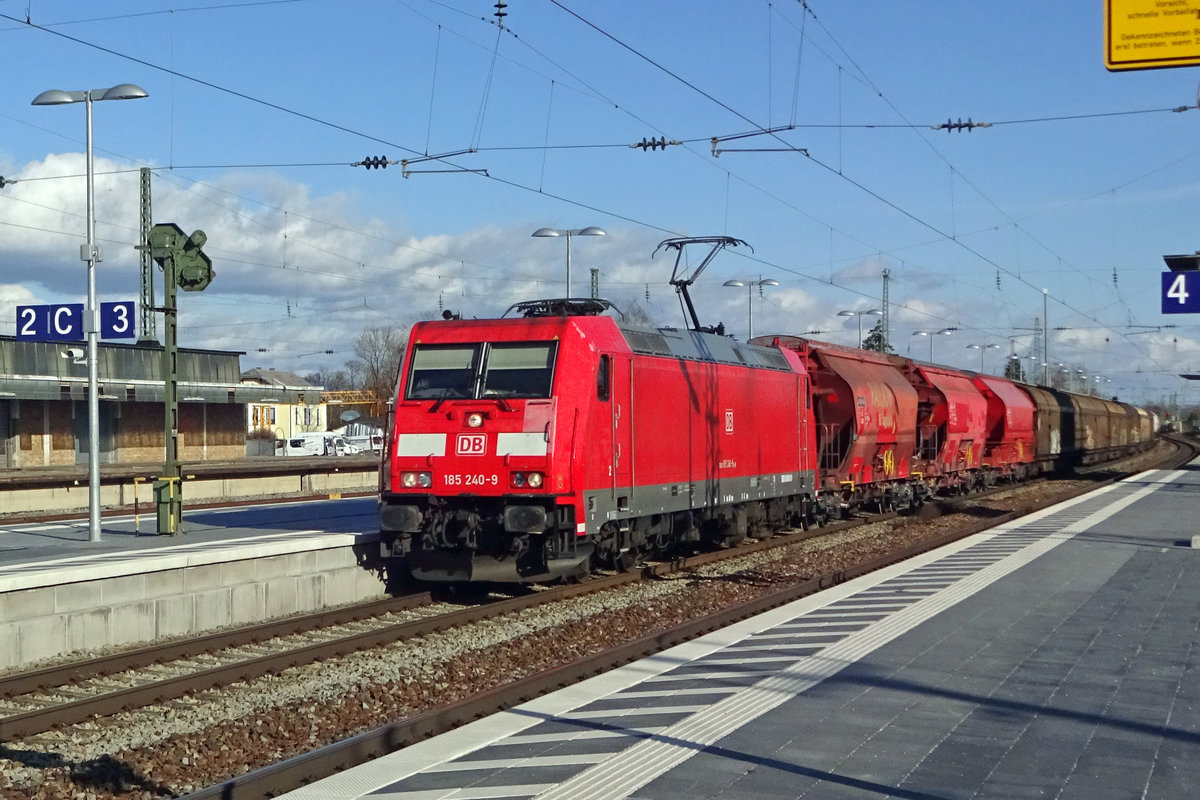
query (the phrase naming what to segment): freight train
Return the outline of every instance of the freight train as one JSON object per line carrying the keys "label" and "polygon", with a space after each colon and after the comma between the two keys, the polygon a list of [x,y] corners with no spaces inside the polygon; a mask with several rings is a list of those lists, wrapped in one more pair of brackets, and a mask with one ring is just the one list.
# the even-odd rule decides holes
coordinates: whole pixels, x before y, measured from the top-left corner
{"label": "freight train", "polygon": [[856,510],[914,508],[935,495],[955,494],[1118,456],[1150,446],[1156,426],[1152,414],[1130,405],[794,336],[764,336],[742,343],[699,324],[686,289],[720,248],[743,243],[725,236],[666,240],[664,248],[708,243],[713,251],[689,277],[671,277],[692,316],[693,327],[648,329],[621,324],[606,301],[589,299],[543,300],[517,304],[500,319],[447,319],[416,324],[401,365],[382,458],[379,515],[382,553],[422,580],[464,582],[542,582],[579,575],[599,567],[626,569],[643,556],[672,553],[684,547],[722,547],[788,527],[818,525]]}

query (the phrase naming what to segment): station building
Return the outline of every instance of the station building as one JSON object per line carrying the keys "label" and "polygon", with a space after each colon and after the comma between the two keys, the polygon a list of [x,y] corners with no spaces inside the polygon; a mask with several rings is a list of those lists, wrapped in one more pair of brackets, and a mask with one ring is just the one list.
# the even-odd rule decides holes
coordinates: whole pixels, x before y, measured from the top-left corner
{"label": "station building", "polygon": [[[86,346],[73,342],[33,342],[0,335],[0,469],[87,463],[88,449],[87,359],[74,356]],[[318,386],[311,389],[242,381],[240,352],[179,348],[177,366],[179,409],[179,458],[184,461],[243,458],[246,454],[248,405],[292,406],[320,402]],[[163,347],[156,342],[125,344],[101,342],[98,347],[99,453],[100,463],[161,462],[165,455]]]}

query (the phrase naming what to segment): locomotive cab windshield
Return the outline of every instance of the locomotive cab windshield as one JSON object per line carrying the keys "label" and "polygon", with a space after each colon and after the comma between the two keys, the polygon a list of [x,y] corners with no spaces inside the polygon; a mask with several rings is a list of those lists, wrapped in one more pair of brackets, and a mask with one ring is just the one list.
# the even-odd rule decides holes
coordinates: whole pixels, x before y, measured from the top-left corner
{"label": "locomotive cab windshield", "polygon": [[556,342],[484,342],[470,344],[432,345],[418,345],[414,348],[410,373],[405,397],[410,400],[504,398],[527,399],[551,397]]}

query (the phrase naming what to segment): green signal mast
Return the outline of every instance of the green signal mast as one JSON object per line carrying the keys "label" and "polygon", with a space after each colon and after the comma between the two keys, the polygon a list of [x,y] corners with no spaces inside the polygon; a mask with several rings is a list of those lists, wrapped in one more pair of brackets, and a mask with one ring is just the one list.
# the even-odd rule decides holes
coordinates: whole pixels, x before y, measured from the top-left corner
{"label": "green signal mast", "polygon": [[177,310],[176,304],[177,290],[202,291],[210,284],[214,275],[210,258],[201,250],[208,238],[202,230],[196,230],[189,237],[174,223],[156,224],[150,231],[147,245],[151,258],[162,267],[164,276],[164,306],[154,309],[164,314],[164,342],[162,370],[164,376],[165,442],[164,470],[154,484],[158,534],[178,535],[181,531],[182,502],[181,467],[178,454]]}

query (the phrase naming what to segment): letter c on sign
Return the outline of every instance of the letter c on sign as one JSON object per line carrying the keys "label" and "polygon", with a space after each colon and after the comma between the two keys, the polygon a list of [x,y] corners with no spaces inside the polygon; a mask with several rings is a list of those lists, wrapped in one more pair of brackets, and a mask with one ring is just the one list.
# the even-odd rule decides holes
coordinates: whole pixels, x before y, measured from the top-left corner
{"label": "letter c on sign", "polygon": [[53,332],[60,335],[66,335],[72,333],[72,309],[68,306],[60,306],[54,309],[53,322]]}

